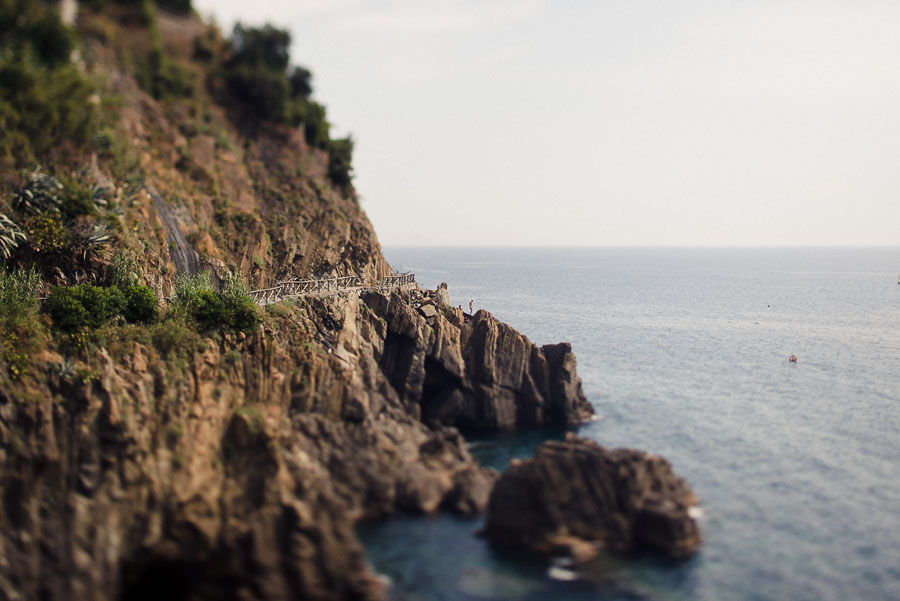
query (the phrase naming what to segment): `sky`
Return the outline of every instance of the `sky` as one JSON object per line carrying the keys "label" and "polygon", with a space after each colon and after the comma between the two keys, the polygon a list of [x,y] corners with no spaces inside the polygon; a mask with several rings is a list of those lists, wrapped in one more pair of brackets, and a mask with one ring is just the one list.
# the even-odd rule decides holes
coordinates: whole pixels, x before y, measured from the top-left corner
{"label": "sky", "polygon": [[229,32],[235,20],[258,26],[268,22],[292,32],[292,61],[313,71],[314,98],[325,104],[336,134],[354,136],[355,186],[383,246],[843,246],[900,244],[900,3],[895,1],[751,0],[313,0],[193,0],[196,8]]}

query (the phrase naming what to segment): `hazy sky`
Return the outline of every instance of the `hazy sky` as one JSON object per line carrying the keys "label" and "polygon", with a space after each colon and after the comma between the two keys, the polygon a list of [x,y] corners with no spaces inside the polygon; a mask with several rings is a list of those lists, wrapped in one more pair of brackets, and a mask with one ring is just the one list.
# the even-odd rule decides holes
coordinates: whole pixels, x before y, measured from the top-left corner
{"label": "hazy sky", "polygon": [[352,133],[356,141],[356,186],[383,245],[897,245],[900,235],[900,1],[754,1],[540,0],[279,0],[273,1],[193,0],[196,7],[229,31],[235,19],[254,24],[272,23],[293,33],[292,60],[313,70],[315,97],[326,105],[338,134]]}

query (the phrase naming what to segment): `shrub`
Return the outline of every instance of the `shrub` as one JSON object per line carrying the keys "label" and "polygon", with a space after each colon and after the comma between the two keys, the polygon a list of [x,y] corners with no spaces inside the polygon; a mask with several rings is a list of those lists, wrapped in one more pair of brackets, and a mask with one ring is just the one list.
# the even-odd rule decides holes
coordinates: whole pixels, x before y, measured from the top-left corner
{"label": "shrub", "polygon": [[67,232],[63,227],[58,213],[47,212],[29,217],[24,224],[24,228],[27,235],[29,244],[35,253],[44,254],[56,253],[63,249],[68,239]]}
{"label": "shrub", "polygon": [[125,296],[119,288],[115,287],[104,288],[84,284],[67,287],[54,287],[45,303],[45,308],[51,317],[55,326],[61,330],[73,333],[88,328],[96,328],[117,316],[122,315],[126,305]]}
{"label": "shrub", "polygon": [[105,267],[104,279],[107,286],[116,286],[124,289],[124,288],[137,285],[139,281],[138,274],[138,265],[136,259],[120,250],[114,253],[109,264]]}
{"label": "shrub", "polygon": [[159,317],[158,301],[157,297],[149,287],[142,285],[131,285],[121,289],[125,298],[125,305],[123,315],[128,322],[133,323],[148,323],[156,321]]}
{"label": "shrub", "polygon": [[311,83],[312,73],[307,69],[300,66],[295,66],[288,78],[290,86],[290,92],[291,98],[298,99],[308,99],[312,93],[312,87]]}
{"label": "shrub", "polygon": [[191,13],[193,9],[191,0],[159,0],[159,5],[169,11],[183,14],[187,14]]}
{"label": "shrub", "polygon": [[258,306],[250,296],[249,291],[243,281],[235,275],[227,278],[221,297],[228,317],[228,324],[233,330],[248,333],[252,332],[261,322]]}
{"label": "shrub", "polygon": [[118,317],[122,317],[129,322],[148,323],[159,319],[157,296],[147,286],[135,285],[121,289],[116,286],[100,287],[84,284],[75,286],[53,288],[45,304],[45,308],[57,328],[67,333],[78,333],[87,328],[96,328]]}
{"label": "shrub", "polygon": [[52,66],[67,62],[74,45],[73,34],[60,20],[58,11],[41,2],[30,0],[4,0],[0,5],[0,38],[5,46],[20,54],[31,53],[42,63]]}
{"label": "shrub", "polygon": [[190,75],[182,65],[171,61],[163,45],[158,23],[156,4],[153,0],[142,0],[142,12],[144,20],[147,26],[150,39],[150,47],[145,61],[139,63],[136,75],[139,84],[155,98],[160,99],[168,97],[182,97],[191,95],[193,91],[193,84]]}
{"label": "shrub", "polygon": [[252,119],[295,125],[303,122],[307,139],[311,145],[324,148],[328,140],[328,129],[324,107],[308,99],[312,92],[311,73],[307,68],[296,66],[288,73],[290,33],[267,25],[261,28],[246,27],[237,24],[229,41],[231,55],[224,64],[224,77],[227,87],[235,99],[244,106],[244,114]]}
{"label": "shrub", "polygon": [[32,267],[27,269],[21,268],[10,271],[0,270],[0,319],[5,328],[10,328],[29,316],[37,313],[38,308],[37,291],[41,282],[40,274]]}
{"label": "shrub", "polygon": [[74,44],[74,35],[60,21],[58,11],[49,3],[26,0],[4,0],[0,5],[0,132],[0,155],[4,155],[17,165],[30,162],[37,156],[59,149],[60,145],[80,145],[89,139],[95,123],[95,109],[89,100],[94,88],[69,60]]}
{"label": "shrub", "polygon": [[180,278],[176,283],[174,303],[175,308],[186,312],[202,330],[212,330],[222,328],[249,333],[253,331],[261,321],[257,305],[250,296],[245,286],[237,276],[228,277],[221,293],[212,288],[208,272],[185,278]]}
{"label": "shrub", "polygon": [[200,328],[204,330],[210,330],[225,326],[228,326],[228,316],[220,295],[212,290],[199,290],[196,294],[190,313]]}
{"label": "shrub", "polygon": [[348,188],[352,183],[353,174],[352,161],[352,155],[354,148],[354,143],[351,137],[334,140],[330,142],[328,150],[329,156],[327,174],[334,184],[342,188]]}
{"label": "shrub", "polygon": [[199,303],[202,291],[213,291],[209,275],[206,271],[192,276],[179,276],[176,281],[175,287],[173,304],[177,307],[191,309]]}
{"label": "shrub", "polygon": [[288,84],[284,74],[263,69],[258,69],[248,66],[239,65],[228,68],[224,81],[235,97],[244,104],[247,109],[246,114],[262,120],[280,122],[284,120],[285,108],[287,101]]}
{"label": "shrub", "polygon": [[323,149],[327,148],[330,134],[330,125],[327,120],[325,107],[318,103],[304,98],[292,101],[289,105],[288,110],[287,121],[294,126],[303,124],[305,140],[312,146]]}
{"label": "shrub", "polygon": [[20,269],[10,271],[0,270],[0,359],[5,365],[10,379],[17,380],[27,371],[31,361],[31,356],[42,344],[46,327],[39,319],[37,292],[41,281],[40,275],[34,268]]}
{"label": "shrub", "polygon": [[86,215],[93,216],[97,216],[97,208],[95,202],[94,191],[79,186],[67,190],[62,202],[61,209],[63,216],[67,219],[71,219],[77,216]]}

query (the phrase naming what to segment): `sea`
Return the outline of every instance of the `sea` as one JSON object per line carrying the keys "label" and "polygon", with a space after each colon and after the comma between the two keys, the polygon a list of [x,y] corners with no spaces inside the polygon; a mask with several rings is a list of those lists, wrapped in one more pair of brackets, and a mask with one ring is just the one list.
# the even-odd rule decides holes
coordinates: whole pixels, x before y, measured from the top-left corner
{"label": "sea", "polygon": [[[385,256],[397,271],[413,271],[422,288],[447,281],[453,304],[487,310],[539,344],[571,341],[586,394],[599,418],[572,430],[607,447],[638,448],[667,457],[701,500],[703,547],[692,559],[676,563],[648,554],[631,557],[603,557],[578,568],[495,550],[478,534],[482,521],[444,516],[402,516],[359,530],[374,568],[389,581],[391,600],[501,600],[534,601],[690,600],[865,601],[900,600],[900,262],[899,248],[587,248],[385,248]],[[542,440],[563,437],[564,430],[472,437],[470,448],[483,464],[502,470],[512,458],[529,456]]]}

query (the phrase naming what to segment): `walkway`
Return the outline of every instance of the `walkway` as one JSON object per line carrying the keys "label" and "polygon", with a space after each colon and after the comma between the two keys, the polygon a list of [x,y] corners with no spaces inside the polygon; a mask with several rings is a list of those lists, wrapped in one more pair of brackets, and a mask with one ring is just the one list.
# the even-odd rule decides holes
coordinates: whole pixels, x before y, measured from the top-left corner
{"label": "walkway", "polygon": [[266,305],[286,299],[313,295],[322,296],[329,296],[343,292],[352,291],[388,290],[398,288],[406,288],[415,285],[415,277],[413,273],[385,277],[378,285],[363,285],[359,276],[350,276],[320,279],[298,280],[284,280],[277,283],[274,287],[250,291],[250,296],[260,305]]}

